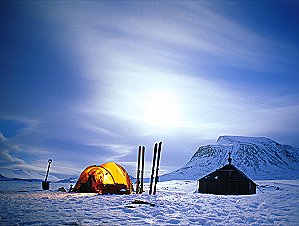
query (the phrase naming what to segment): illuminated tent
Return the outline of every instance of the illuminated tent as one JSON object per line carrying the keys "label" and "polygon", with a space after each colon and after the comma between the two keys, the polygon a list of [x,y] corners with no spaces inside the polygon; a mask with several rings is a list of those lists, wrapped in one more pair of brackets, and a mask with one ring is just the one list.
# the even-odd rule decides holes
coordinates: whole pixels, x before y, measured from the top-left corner
{"label": "illuminated tent", "polygon": [[130,194],[132,191],[132,183],[128,174],[125,169],[121,166],[113,162],[109,162],[99,166],[95,165],[87,167],[81,174],[73,190],[75,192],[92,192],[102,194]]}

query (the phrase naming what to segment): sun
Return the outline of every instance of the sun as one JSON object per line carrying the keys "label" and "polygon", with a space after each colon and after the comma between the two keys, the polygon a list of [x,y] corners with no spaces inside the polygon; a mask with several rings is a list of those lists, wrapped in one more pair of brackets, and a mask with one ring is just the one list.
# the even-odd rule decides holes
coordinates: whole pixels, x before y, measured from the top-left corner
{"label": "sun", "polygon": [[178,126],[180,119],[180,110],[179,105],[177,101],[178,101],[175,95],[169,92],[164,92],[158,91],[160,92],[154,92],[148,95],[145,100],[144,103],[144,117],[143,121],[147,124],[158,127],[174,127]]}

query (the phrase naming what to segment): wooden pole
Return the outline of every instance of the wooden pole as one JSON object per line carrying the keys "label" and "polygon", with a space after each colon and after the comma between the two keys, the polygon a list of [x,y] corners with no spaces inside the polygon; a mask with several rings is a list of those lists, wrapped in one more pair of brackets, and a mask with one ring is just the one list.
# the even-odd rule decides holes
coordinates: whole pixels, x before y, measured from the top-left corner
{"label": "wooden pole", "polygon": [[155,143],[154,148],[153,158],[152,165],[152,170],[151,175],[150,186],[149,193],[151,196],[152,192],[152,188],[154,176],[155,166],[156,159],[157,149],[157,143]]}
{"label": "wooden pole", "polygon": [[141,147],[140,145],[138,149],[138,153],[137,168],[137,172],[136,187],[136,194],[139,194],[139,182],[140,168],[140,157],[141,151]]}
{"label": "wooden pole", "polygon": [[159,142],[158,150],[158,154],[156,168],[155,184],[154,185],[153,195],[157,194],[156,193],[156,187],[157,183],[159,180],[158,172],[159,170],[160,158],[162,146],[162,142]]}
{"label": "wooden pole", "polygon": [[141,174],[141,182],[140,189],[140,193],[143,193],[144,192],[143,187],[144,172],[144,160],[145,150],[145,146],[143,146],[142,149],[142,158],[141,163],[142,161]]}

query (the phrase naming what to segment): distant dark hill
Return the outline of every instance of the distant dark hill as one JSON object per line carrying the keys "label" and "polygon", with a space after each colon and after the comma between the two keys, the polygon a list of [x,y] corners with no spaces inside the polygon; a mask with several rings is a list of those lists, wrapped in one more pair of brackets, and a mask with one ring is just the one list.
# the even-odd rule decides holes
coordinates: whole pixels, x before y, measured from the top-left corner
{"label": "distant dark hill", "polygon": [[[45,179],[45,172],[38,172],[31,170],[18,168],[12,169],[5,168],[1,168],[0,170],[0,174],[4,177],[11,179],[29,181],[41,181]],[[50,172],[50,174],[48,178],[49,181],[55,181],[59,180],[54,174]]]}
{"label": "distant dark hill", "polygon": [[0,175],[0,181],[18,181],[33,182],[39,182],[43,181],[39,179],[28,179],[14,178],[10,178],[6,177],[1,174]]}
{"label": "distant dark hill", "polygon": [[73,178],[64,179],[56,181],[55,183],[76,183],[78,179],[79,178],[71,177]]}
{"label": "distant dark hill", "polygon": [[0,181],[8,181],[12,179],[6,177],[1,174],[0,175]]}
{"label": "distant dark hill", "polygon": [[299,179],[299,149],[288,145],[282,145],[271,139],[262,137],[251,137],[229,136],[220,136],[218,139],[216,144],[201,146],[195,153],[187,164],[175,171],[161,176],[160,181],[179,179],[198,179],[228,163],[227,161],[229,152],[232,152],[232,164],[234,165],[252,179]]}

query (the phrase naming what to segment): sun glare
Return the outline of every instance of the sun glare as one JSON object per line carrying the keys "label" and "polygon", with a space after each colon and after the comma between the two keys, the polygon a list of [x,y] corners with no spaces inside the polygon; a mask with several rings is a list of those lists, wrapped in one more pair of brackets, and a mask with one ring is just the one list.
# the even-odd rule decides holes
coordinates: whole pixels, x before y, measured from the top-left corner
{"label": "sun glare", "polygon": [[149,94],[144,103],[145,107],[144,116],[144,122],[150,125],[160,127],[174,127],[178,125],[179,123],[180,113],[180,109],[176,98],[173,94],[165,92],[156,92],[151,94]]}

